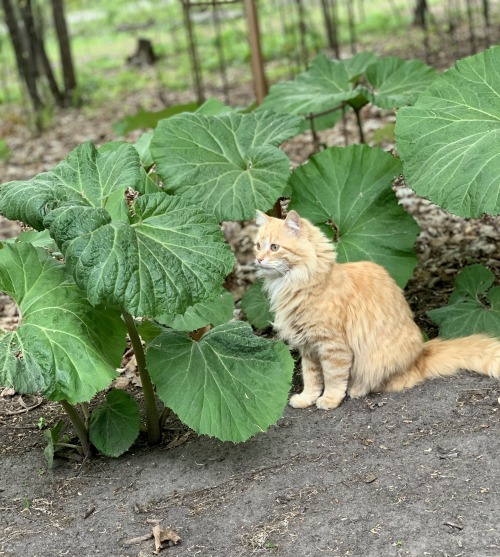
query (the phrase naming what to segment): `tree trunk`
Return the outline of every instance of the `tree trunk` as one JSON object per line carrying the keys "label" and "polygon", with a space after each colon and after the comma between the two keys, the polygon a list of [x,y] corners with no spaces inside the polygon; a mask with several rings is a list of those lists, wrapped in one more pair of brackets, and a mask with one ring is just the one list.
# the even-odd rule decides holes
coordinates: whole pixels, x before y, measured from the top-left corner
{"label": "tree trunk", "polygon": [[327,36],[327,40],[329,48],[333,50],[337,58],[339,58],[339,47],[337,33],[337,19],[335,11],[336,6],[332,5],[331,10],[329,5],[328,0],[321,0],[323,15],[325,23],[325,27]]}
{"label": "tree trunk", "polygon": [[35,57],[37,64],[37,71],[38,75],[43,73],[47,80],[51,92],[58,106],[63,107],[66,105],[64,97],[58,85],[49,59],[45,47],[45,42],[44,38],[42,16],[40,11],[36,12],[36,18],[30,10],[29,18],[31,30],[29,34],[32,45],[32,49],[35,53]]}
{"label": "tree trunk", "polygon": [[18,25],[18,18],[11,0],[2,0],[2,4],[4,11],[6,24],[8,28],[12,45],[16,58],[18,70],[21,79],[26,85],[30,99],[34,109],[37,124],[37,128],[41,126],[40,117],[43,107],[43,103],[38,93],[36,79],[37,73],[35,60],[32,56],[29,42],[26,33],[26,29]]}
{"label": "tree trunk", "polygon": [[64,83],[64,96],[68,104],[73,104],[73,96],[76,89],[76,79],[68,30],[65,16],[63,0],[52,0],[52,7],[54,23],[58,40]]}
{"label": "tree trunk", "polygon": [[414,15],[413,24],[418,27],[425,28],[426,24],[426,14],[428,10],[427,0],[416,0],[414,11]]}
{"label": "tree trunk", "polygon": [[467,14],[468,23],[469,29],[469,34],[471,54],[475,54],[477,51],[476,40],[473,17],[472,5],[470,0],[466,0]]}
{"label": "tree trunk", "polygon": [[18,4],[24,26],[24,36],[26,44],[29,65],[32,66],[32,71],[36,81],[40,75],[38,61],[38,57],[35,24],[32,9],[31,0],[24,0],[20,1],[18,0]]}
{"label": "tree trunk", "polygon": [[353,0],[347,0],[348,21],[350,41],[351,50],[351,54],[354,55],[357,53],[357,44],[356,27],[354,11],[353,6]]}
{"label": "tree trunk", "polygon": [[490,15],[489,0],[482,0],[483,14],[485,26],[485,45],[487,48],[490,47],[491,43],[490,30]]}

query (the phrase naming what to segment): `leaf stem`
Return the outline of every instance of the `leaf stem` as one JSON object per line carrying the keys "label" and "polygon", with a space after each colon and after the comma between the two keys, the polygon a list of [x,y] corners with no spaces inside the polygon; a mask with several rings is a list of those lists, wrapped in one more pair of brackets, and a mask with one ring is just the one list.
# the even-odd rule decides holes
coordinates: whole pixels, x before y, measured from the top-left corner
{"label": "leaf stem", "polygon": [[363,130],[362,121],[360,115],[361,109],[358,110],[354,109],[355,113],[359,132],[360,140],[361,145],[366,143]]}
{"label": "leaf stem", "polygon": [[67,414],[74,428],[81,443],[84,456],[87,458],[91,456],[91,447],[88,434],[88,431],[84,423],[75,407],[66,400],[60,401],[63,408]]}
{"label": "leaf stem", "polygon": [[160,442],[161,436],[160,423],[152,381],[146,367],[146,359],[142,343],[135,324],[134,319],[129,313],[122,309],[122,315],[127,328],[128,332],[136,358],[139,373],[142,385],[146,410],[147,432],[147,439],[149,444],[156,444]]}
{"label": "leaf stem", "polygon": [[[312,117],[310,119],[310,128],[312,136],[313,142],[313,154],[319,153],[320,149],[319,138],[314,125],[314,118]],[[312,116],[313,116],[311,112],[310,116]]]}

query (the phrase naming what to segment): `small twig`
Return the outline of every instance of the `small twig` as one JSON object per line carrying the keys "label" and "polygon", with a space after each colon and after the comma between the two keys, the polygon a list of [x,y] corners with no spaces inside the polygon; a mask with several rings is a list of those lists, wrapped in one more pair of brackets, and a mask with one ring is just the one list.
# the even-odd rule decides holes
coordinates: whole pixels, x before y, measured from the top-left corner
{"label": "small twig", "polygon": [[451,526],[449,527],[455,528],[459,530],[463,530],[463,527],[457,524],[447,521],[443,523],[445,524],[443,525]]}
{"label": "small twig", "polygon": [[73,444],[62,442],[55,442],[54,445],[56,447],[73,449],[77,451],[82,454],[83,454],[83,449],[81,446]]}
{"label": "small twig", "polygon": [[123,546],[128,547],[128,546],[138,544],[153,538],[153,536],[152,531],[151,533],[140,536],[126,540],[122,543]]}
{"label": "small twig", "polygon": [[23,407],[23,409],[22,410],[12,411],[6,411],[2,412],[3,415],[10,416],[22,414],[26,413],[40,406],[43,402],[43,398],[39,399],[38,402],[33,405],[28,407],[22,400],[22,396],[19,397],[20,403]]}

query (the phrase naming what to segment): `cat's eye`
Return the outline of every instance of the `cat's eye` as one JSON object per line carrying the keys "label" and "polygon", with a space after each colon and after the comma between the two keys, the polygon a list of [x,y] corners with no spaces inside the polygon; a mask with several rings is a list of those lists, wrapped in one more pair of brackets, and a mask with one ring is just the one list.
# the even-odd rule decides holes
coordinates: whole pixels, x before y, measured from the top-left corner
{"label": "cat's eye", "polygon": [[256,249],[259,250],[260,250],[260,244],[258,241],[255,245]]}
{"label": "cat's eye", "polygon": [[278,250],[280,246],[277,244],[271,244],[270,247],[271,251],[275,252],[278,251]]}

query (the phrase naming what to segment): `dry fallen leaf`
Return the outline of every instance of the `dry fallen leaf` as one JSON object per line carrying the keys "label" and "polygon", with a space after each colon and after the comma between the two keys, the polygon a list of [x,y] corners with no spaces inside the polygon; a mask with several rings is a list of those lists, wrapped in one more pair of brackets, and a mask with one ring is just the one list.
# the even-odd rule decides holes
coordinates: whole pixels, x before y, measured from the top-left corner
{"label": "dry fallen leaf", "polygon": [[13,397],[16,393],[16,392],[13,388],[9,388],[5,387],[0,391],[0,397]]}
{"label": "dry fallen leaf", "polygon": [[161,529],[159,524],[158,524],[153,527],[152,531],[154,539],[155,547],[155,551],[153,553],[158,554],[162,548],[161,541],[160,536],[161,538]]}
{"label": "dry fallen leaf", "polygon": [[130,380],[128,377],[124,376],[120,376],[115,379],[114,383],[114,387],[117,389],[125,390],[129,387]]}
{"label": "dry fallen leaf", "polygon": [[153,553],[158,554],[163,549],[162,542],[170,542],[175,546],[181,539],[175,531],[169,528],[163,529],[157,523],[152,530],[153,535],[155,544],[155,549]]}
{"label": "dry fallen leaf", "polygon": [[181,445],[187,441],[193,432],[189,431],[182,435],[177,437],[168,443],[166,447],[168,449],[172,449],[177,447]]}

